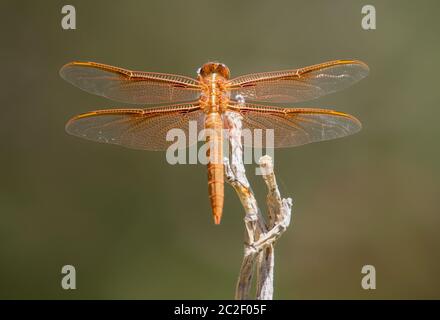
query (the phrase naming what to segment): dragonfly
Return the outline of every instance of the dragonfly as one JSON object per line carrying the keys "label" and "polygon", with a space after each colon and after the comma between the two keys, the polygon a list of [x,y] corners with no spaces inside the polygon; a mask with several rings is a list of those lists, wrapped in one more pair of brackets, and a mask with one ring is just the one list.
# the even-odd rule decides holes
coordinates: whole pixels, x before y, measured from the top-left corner
{"label": "dragonfly", "polygon": [[[352,115],[332,110],[319,108],[291,108],[284,105],[308,101],[344,89],[367,76],[369,68],[364,62],[357,60],[336,60],[291,70],[256,73],[230,78],[230,70],[225,64],[218,62],[207,62],[197,70],[197,78],[163,73],[134,71],[95,62],[71,62],[63,66],[60,71],[61,77],[75,86],[86,91],[118,102],[143,105],[141,108],[117,108],[93,111],[74,116],[66,124],[66,130],[69,134],[94,141],[108,143],[141,150],[166,150],[173,142],[166,139],[169,129],[178,128],[188,133],[190,120],[197,122],[197,130],[210,129],[214,134],[207,136],[206,141],[221,143],[226,125],[225,116],[229,113],[241,115],[243,129],[274,130],[274,148],[291,147],[348,136],[361,130],[361,122]],[[219,224],[222,216],[224,200],[224,165],[222,161],[209,161],[207,165],[208,175],[208,192],[215,225]],[[223,159],[223,148],[215,148],[215,159]]]}

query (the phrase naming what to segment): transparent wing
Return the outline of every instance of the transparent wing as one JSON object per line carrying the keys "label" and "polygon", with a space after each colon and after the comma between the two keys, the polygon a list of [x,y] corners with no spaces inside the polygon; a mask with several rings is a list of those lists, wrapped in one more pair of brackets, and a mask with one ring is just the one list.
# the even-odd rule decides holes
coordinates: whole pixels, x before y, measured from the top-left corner
{"label": "transparent wing", "polygon": [[200,94],[201,87],[197,80],[187,77],[176,75],[157,73],[132,71],[99,63],[89,62],[71,62],[62,67],[60,71],[61,77],[70,83],[88,92],[121,102],[137,104],[162,103],[170,103],[197,100]]}
{"label": "transparent wing", "polygon": [[204,127],[204,112],[195,104],[182,104],[157,108],[145,109],[118,109],[100,110],[87,113],[76,116],[66,123],[66,130],[69,134],[94,141],[119,145],[129,148],[147,150],[165,150],[176,140],[170,141],[166,141],[167,132],[171,129],[182,129],[188,142],[190,121],[194,121],[192,124],[198,132]]}
{"label": "transparent wing", "polygon": [[356,133],[361,129],[361,123],[354,117],[347,114],[325,109],[303,108],[286,108],[248,104],[239,107],[231,105],[227,112],[236,112],[241,114],[243,118],[242,123],[244,129],[250,129],[253,135],[255,135],[255,129],[260,129],[262,139],[257,142],[255,138],[251,141],[244,139],[244,145],[254,147],[270,147],[268,138],[266,142],[266,130],[273,129],[274,145],[275,148],[292,147],[314,142],[329,140],[346,136]]}
{"label": "transparent wing", "polygon": [[228,85],[231,92],[231,98],[235,100],[237,95],[241,95],[246,101],[256,101],[278,103],[295,103],[314,99],[333,92],[341,90],[349,86],[368,75],[369,69],[365,63],[355,60],[337,60],[294,70],[259,73],[241,76],[229,81]]}

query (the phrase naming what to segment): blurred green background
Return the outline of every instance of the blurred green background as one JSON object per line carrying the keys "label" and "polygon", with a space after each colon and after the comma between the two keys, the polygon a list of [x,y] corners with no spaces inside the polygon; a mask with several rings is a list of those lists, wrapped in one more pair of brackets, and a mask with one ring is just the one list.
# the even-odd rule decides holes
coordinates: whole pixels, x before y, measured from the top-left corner
{"label": "blurred green background", "polygon": [[[363,131],[347,138],[276,151],[276,168],[283,195],[294,197],[293,224],[276,245],[275,299],[346,298],[375,299],[388,298],[440,298],[440,182],[438,59],[440,55],[438,1],[133,1],[6,1],[1,3],[1,59],[4,76],[1,81],[0,285],[0,298],[197,299],[232,298],[242,256],[243,210],[234,192],[227,185],[224,215],[220,227],[213,224],[207,193],[206,169],[203,165],[170,166],[165,160],[165,153],[139,151],[85,141],[65,134],[64,126],[67,119],[80,112],[124,105],[85,93],[62,80],[57,73],[63,64],[72,60],[91,60],[132,69],[193,75],[200,65],[213,59],[228,64],[234,76],[247,73],[299,67],[339,58],[358,58],[370,64],[370,76],[347,90],[301,105],[309,107],[327,107],[353,114],[363,122]],[[366,4],[376,5],[378,30],[366,31],[361,28],[361,7]],[[61,288],[61,266],[73,264],[77,271],[77,290],[67,292]],[[377,290],[364,291],[361,287],[361,267],[366,264],[375,265],[377,273]],[[66,4],[75,5],[77,15],[77,31],[61,29],[61,7]],[[264,209],[265,186],[259,177],[250,176],[260,204]]]}

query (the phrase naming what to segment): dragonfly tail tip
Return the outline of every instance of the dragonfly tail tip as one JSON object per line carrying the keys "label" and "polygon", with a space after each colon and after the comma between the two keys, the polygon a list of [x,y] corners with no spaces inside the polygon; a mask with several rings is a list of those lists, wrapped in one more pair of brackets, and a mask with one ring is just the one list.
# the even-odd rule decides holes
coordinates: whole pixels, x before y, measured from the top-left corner
{"label": "dragonfly tail tip", "polygon": [[221,221],[221,217],[216,215],[214,217],[214,223],[217,225],[219,225]]}

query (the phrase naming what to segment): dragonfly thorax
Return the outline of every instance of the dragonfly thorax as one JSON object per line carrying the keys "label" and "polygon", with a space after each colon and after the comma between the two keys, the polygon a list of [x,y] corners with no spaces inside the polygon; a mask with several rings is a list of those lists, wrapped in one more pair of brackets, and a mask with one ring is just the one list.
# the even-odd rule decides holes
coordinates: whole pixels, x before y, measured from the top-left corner
{"label": "dragonfly thorax", "polygon": [[202,108],[206,113],[215,112],[223,112],[229,100],[229,93],[226,89],[226,83],[229,76],[229,69],[224,64],[216,62],[211,62],[203,65],[198,71],[199,79],[203,84],[203,90],[200,97],[200,104]]}

